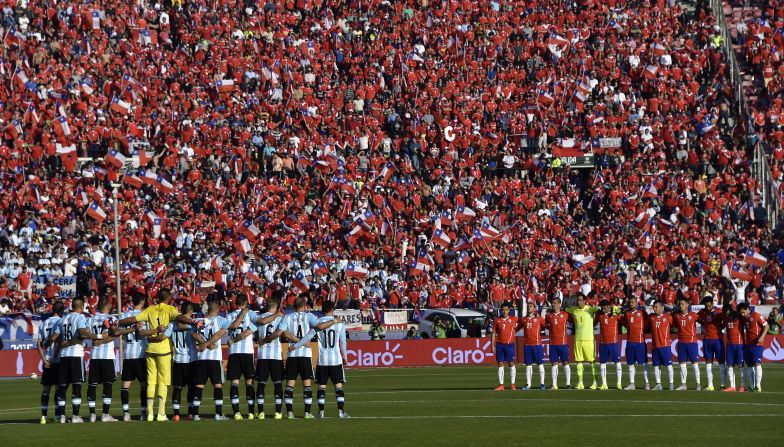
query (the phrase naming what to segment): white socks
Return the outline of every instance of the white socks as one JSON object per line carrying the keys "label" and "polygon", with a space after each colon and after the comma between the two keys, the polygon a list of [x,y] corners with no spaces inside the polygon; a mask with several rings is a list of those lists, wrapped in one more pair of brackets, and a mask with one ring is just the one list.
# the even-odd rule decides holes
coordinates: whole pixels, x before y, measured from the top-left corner
{"label": "white socks", "polygon": [[647,363],[643,364],[643,370],[644,380],[646,384],[649,384],[649,367]]}
{"label": "white socks", "polygon": [[541,364],[538,366],[540,378],[540,384],[543,385],[545,384],[545,368],[544,364]]}
{"label": "white socks", "polygon": [[516,383],[516,366],[514,365],[513,364],[510,368],[510,377],[511,385],[515,385]]}
{"label": "white socks", "polygon": [[616,371],[617,385],[620,387],[622,380],[622,367],[621,363],[616,363]]}
{"label": "white socks", "polygon": [[499,383],[500,385],[504,385],[504,370],[503,366],[499,367],[498,368],[498,377]]}
{"label": "white socks", "polygon": [[739,367],[740,377],[740,382],[739,386],[741,387],[745,387],[746,385],[747,369],[748,368],[740,366],[742,367]]}
{"label": "white socks", "polygon": [[696,383],[698,387],[701,385],[701,379],[700,375],[699,364],[698,363],[694,363],[693,366],[694,373],[695,375]]}
{"label": "white socks", "polygon": [[559,374],[558,369],[558,364],[554,364],[556,365],[552,365],[551,369],[552,383],[553,387],[557,387],[558,375]]}
{"label": "white socks", "polygon": [[706,368],[707,386],[710,388],[714,387],[713,382],[713,363],[706,363]]}
{"label": "white socks", "polygon": [[686,363],[681,363],[679,364],[680,370],[680,376],[681,384],[685,386],[687,379],[687,367]]}
{"label": "white socks", "polygon": [[526,365],[526,384],[530,389],[533,371],[533,366],[531,365]]}
{"label": "white socks", "polygon": [[[661,374],[660,367],[658,366],[654,366],[654,375],[656,384],[659,385],[661,384]],[[673,375],[669,376],[672,377],[672,376]]]}
{"label": "white socks", "polygon": [[726,368],[726,366],[725,366],[728,378],[729,383],[729,387],[734,388],[735,388],[735,375],[734,368],[732,367]]}
{"label": "white socks", "polygon": [[634,364],[630,364],[632,365],[628,365],[629,380],[631,385],[635,385],[635,380],[636,368]]}
{"label": "white socks", "polygon": [[674,369],[672,365],[668,365],[667,370],[668,368],[669,380],[669,381],[671,388],[674,382]]}
{"label": "white socks", "polygon": [[759,389],[761,387],[762,375],[762,369],[761,365],[755,365],[754,368],[754,378],[755,388]]}
{"label": "white socks", "polygon": [[564,367],[566,382],[566,386],[570,386],[571,380],[571,371],[570,364],[566,364]]}
{"label": "white socks", "polygon": [[602,386],[607,386],[606,373],[606,364],[601,362],[600,367],[600,374]]}
{"label": "white socks", "polygon": [[724,387],[726,383],[726,379],[728,371],[727,365],[722,363],[721,365],[720,363],[720,374],[721,386]]}

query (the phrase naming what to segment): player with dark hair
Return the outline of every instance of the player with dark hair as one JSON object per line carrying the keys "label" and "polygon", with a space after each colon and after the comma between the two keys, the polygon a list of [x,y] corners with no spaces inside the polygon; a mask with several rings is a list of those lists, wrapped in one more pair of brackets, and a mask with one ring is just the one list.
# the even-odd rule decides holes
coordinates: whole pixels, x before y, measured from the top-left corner
{"label": "player with dark hair", "polygon": [[91,333],[98,335],[98,339],[92,341],[87,393],[90,416],[90,422],[96,422],[96,394],[98,385],[103,383],[102,396],[103,409],[101,422],[113,422],[117,420],[109,414],[112,397],[113,384],[116,378],[115,371],[115,362],[114,337],[110,335],[109,330],[111,323],[111,318],[108,314],[110,307],[110,302],[108,298],[102,296],[98,301],[96,314],[88,320],[88,327]]}
{"label": "player with dark hair", "polygon": [[541,338],[541,333],[545,325],[545,320],[538,313],[536,304],[530,301],[527,305],[528,309],[527,315],[520,320],[520,325],[524,332],[524,359],[526,366],[526,386],[521,390],[528,390],[532,388],[533,364],[538,365],[538,369],[540,381],[540,389],[545,390],[545,384],[544,352]]}
{"label": "player with dark hair", "polygon": [[702,299],[703,308],[698,312],[699,318],[698,323],[703,327],[703,351],[706,364],[707,387],[705,389],[708,391],[714,391],[713,370],[713,365],[718,362],[720,366],[720,372],[721,388],[725,388],[725,380],[727,369],[725,363],[725,350],[722,337],[723,321],[722,312],[714,307],[714,300],[712,296],[708,296]]}
{"label": "player with dark hair", "polygon": [[255,375],[253,354],[254,346],[252,334],[256,331],[257,327],[247,312],[248,302],[247,296],[239,293],[234,301],[238,308],[227,316],[227,320],[231,322],[228,328],[228,336],[229,354],[227,372],[227,379],[231,381],[230,398],[235,420],[243,419],[240,409],[239,386],[240,377],[244,377],[246,390],[245,396],[248,407],[248,419],[255,419],[254,406],[255,397],[253,381]]}
{"label": "player with dark hair", "polygon": [[[131,421],[130,406],[130,388],[133,381],[138,381],[140,385],[139,394],[141,409],[141,420],[147,420],[147,372],[145,351],[147,347],[147,339],[138,332],[146,328],[146,323],[136,323],[126,327],[115,327],[111,329],[110,334],[121,337],[123,345],[123,359],[121,375],[121,401],[123,413],[123,421]],[[118,315],[121,320],[138,315],[146,304],[146,297],[141,294],[135,294],[131,296],[132,309]]]}
{"label": "player with dark hair", "polygon": [[678,342],[677,347],[681,384],[676,390],[683,391],[688,390],[687,383],[687,378],[688,372],[687,365],[693,366],[696,383],[696,390],[701,391],[701,385],[699,367],[699,356],[696,332],[696,328],[699,318],[699,314],[689,311],[689,300],[682,296],[678,301],[678,311],[673,314],[674,325],[678,330]]}
{"label": "player with dark hair", "polygon": [[650,390],[648,362],[648,355],[645,335],[646,323],[648,316],[644,308],[639,308],[638,302],[636,298],[632,298],[628,300],[626,312],[622,316],[621,323],[627,328],[626,359],[628,369],[630,384],[624,389],[629,390],[635,390],[636,365],[643,365],[643,373],[646,390]]}
{"label": "player with dark hair", "polygon": [[654,368],[654,373],[656,384],[653,390],[662,390],[660,366],[667,366],[669,376],[670,390],[674,390],[674,373],[672,363],[670,331],[673,323],[673,317],[670,313],[664,314],[664,302],[658,299],[653,306],[654,314],[649,316],[649,324],[652,336],[652,361]]}
{"label": "player with dark hair", "polygon": [[514,338],[520,323],[518,316],[510,316],[510,303],[504,302],[501,306],[501,316],[495,318],[493,322],[493,328],[491,336],[491,345],[493,353],[496,357],[498,368],[498,376],[499,384],[495,391],[504,390],[504,365],[508,366],[510,371],[510,381],[512,390],[516,390],[516,377],[515,354]]}
{"label": "player with dark hair", "polygon": [[[183,388],[187,386],[187,396],[188,416],[193,417],[193,404],[195,392],[194,378],[197,366],[197,357],[196,340],[194,336],[195,330],[194,326],[177,323],[171,323],[170,335],[173,345],[172,386],[173,384],[172,403],[175,422],[180,420],[181,398]],[[189,301],[184,301],[181,306],[181,314],[192,319],[194,304]]]}
{"label": "player with dark hair", "polygon": [[619,333],[619,324],[621,317],[618,312],[620,310],[611,305],[610,300],[604,299],[599,303],[601,310],[595,317],[598,322],[600,330],[600,345],[599,354],[601,385],[600,390],[608,390],[607,379],[607,362],[615,363],[617,380],[616,385],[616,389],[622,389],[622,368],[620,360]]}
{"label": "player with dark hair", "polygon": [[282,419],[283,391],[282,381],[284,377],[284,366],[281,343],[279,337],[266,341],[267,337],[272,335],[277,329],[283,315],[279,311],[280,297],[278,293],[274,293],[272,298],[267,302],[267,311],[261,315],[252,310],[247,312],[250,319],[257,327],[258,342],[258,356],[255,371],[255,375],[257,382],[256,396],[257,418],[264,420],[265,387],[268,380],[272,380],[274,388],[275,419]]}
{"label": "player with dark hair", "polygon": [[[58,385],[58,379],[60,360],[60,351],[58,345],[50,343],[49,339],[55,331],[55,328],[61,319],[64,313],[64,306],[62,302],[58,301],[52,305],[52,314],[39,328],[37,348],[43,364],[43,372],[41,378],[42,391],[41,396],[41,424],[47,424],[48,406],[49,398],[52,387]],[[55,419],[60,416],[59,410],[61,406],[57,404],[55,397]],[[55,392],[55,396],[59,393]],[[64,408],[64,401],[62,405]]]}
{"label": "player with dark hair", "polygon": [[550,340],[549,355],[551,365],[552,389],[557,390],[558,384],[559,364],[563,366],[566,380],[565,385],[566,389],[571,389],[571,373],[569,361],[569,347],[567,341],[566,327],[569,320],[569,314],[561,309],[561,305],[562,301],[560,297],[554,297],[551,302],[551,308],[545,316],[546,327],[548,328]]}
{"label": "player with dark hair", "polygon": [[751,309],[747,301],[737,305],[737,310],[740,316],[743,327],[744,341],[744,345],[743,349],[746,372],[751,387],[751,391],[761,392],[762,372],[761,362],[764,348],[762,343],[769,330],[768,324],[765,318],[755,311]]}
{"label": "player with dark hair", "polygon": [[593,382],[589,389],[596,389],[597,385],[595,371],[595,350],[594,327],[594,315],[600,310],[596,307],[588,306],[585,295],[580,293],[577,298],[577,306],[567,308],[566,311],[571,315],[574,326],[574,354],[577,365],[577,372],[578,380],[577,389],[585,389],[583,378],[584,362],[589,363]]}
{"label": "player with dark hair", "polygon": [[212,383],[215,412],[214,420],[219,421],[227,420],[222,411],[223,401],[223,392],[224,372],[223,368],[221,339],[226,334],[229,323],[227,319],[219,315],[220,307],[220,302],[214,300],[208,302],[208,313],[205,318],[203,326],[196,333],[198,357],[197,369],[195,376],[195,387],[193,414],[193,421],[200,421],[200,409],[204,386],[208,380]]}

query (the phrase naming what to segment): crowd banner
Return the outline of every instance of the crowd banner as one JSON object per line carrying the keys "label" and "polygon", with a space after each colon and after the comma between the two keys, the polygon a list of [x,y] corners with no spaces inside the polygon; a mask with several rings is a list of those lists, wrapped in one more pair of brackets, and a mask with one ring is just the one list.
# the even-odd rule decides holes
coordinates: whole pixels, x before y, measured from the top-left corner
{"label": "crowd banner", "polygon": [[385,310],[383,313],[383,324],[387,330],[406,330],[408,325],[408,310]]}
{"label": "crowd banner", "polygon": [[64,276],[38,275],[33,278],[32,284],[38,294],[41,295],[46,296],[44,288],[47,286],[49,280],[51,280],[53,284],[59,288],[59,290],[56,296],[59,298],[73,298],[76,293],[76,276]]}
{"label": "crowd banner", "polygon": [[334,316],[341,318],[345,324],[346,330],[355,331],[362,330],[362,316],[360,310],[348,309],[350,310],[337,310],[337,308],[334,312]]}
{"label": "crowd banner", "polygon": [[36,338],[39,328],[43,321],[42,317],[38,315],[24,314],[17,314],[12,316],[0,317],[0,339],[6,342],[11,341],[23,340],[28,341]]}

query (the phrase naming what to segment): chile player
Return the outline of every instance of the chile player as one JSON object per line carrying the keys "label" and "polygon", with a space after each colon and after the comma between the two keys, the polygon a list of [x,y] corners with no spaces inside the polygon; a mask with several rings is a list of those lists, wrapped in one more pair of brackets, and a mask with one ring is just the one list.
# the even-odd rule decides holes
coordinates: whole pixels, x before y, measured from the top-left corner
{"label": "chile player", "polygon": [[516,378],[515,355],[515,351],[514,338],[518,328],[519,320],[517,316],[510,316],[510,305],[506,302],[501,305],[502,316],[495,318],[493,325],[493,330],[491,338],[492,351],[496,358],[498,366],[498,374],[499,386],[494,389],[498,391],[504,390],[504,365],[508,366],[510,370],[511,389],[516,390],[515,382]]}

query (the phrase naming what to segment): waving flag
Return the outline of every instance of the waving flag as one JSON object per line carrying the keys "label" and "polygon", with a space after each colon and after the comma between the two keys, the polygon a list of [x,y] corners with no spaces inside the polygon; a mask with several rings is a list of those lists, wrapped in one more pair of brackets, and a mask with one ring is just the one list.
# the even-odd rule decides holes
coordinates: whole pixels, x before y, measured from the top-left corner
{"label": "waving flag", "polygon": [[648,198],[658,198],[658,192],[657,187],[652,184],[650,184],[646,186],[645,185],[644,190],[642,196],[643,199]]}
{"label": "waving flag", "polygon": [[93,11],[87,15],[87,22],[89,27],[93,30],[100,30],[100,22],[101,20],[99,11]]}
{"label": "waving flag", "polygon": [[586,256],[579,254],[572,257],[574,267],[581,271],[585,271],[590,269],[594,269],[598,267],[598,260],[593,256]]}
{"label": "waving flag", "polygon": [[114,97],[109,108],[113,111],[123,115],[127,115],[130,112],[131,104],[117,97]]}
{"label": "waving flag", "polygon": [[148,210],[145,214],[145,218],[149,221],[151,225],[154,224],[155,220],[160,218],[151,210]]}
{"label": "waving flag", "polygon": [[653,217],[656,211],[649,209],[639,214],[633,219],[632,224],[639,229],[644,229],[650,225],[650,221]]}
{"label": "waving flag", "polygon": [[143,183],[151,186],[156,186],[158,182],[157,181],[158,176],[154,173],[143,169],[138,169],[138,176],[142,179]]}
{"label": "waving flag", "polygon": [[665,46],[659,43],[655,43],[652,47],[653,53],[656,56],[661,56],[665,54],[667,50]]}
{"label": "waving flag", "polygon": [[480,231],[483,238],[492,239],[497,238],[500,234],[500,232],[486,222],[481,226]]}
{"label": "waving flag", "polygon": [[395,165],[391,162],[387,162],[382,169],[377,179],[383,179],[383,183],[387,183],[396,170]]}
{"label": "waving flag", "polygon": [[743,262],[748,265],[752,265],[760,268],[764,268],[766,266],[768,259],[759,253],[753,250],[748,250],[743,258]]}
{"label": "waving flag", "polygon": [[236,249],[243,252],[244,253],[251,251],[251,245],[249,241],[246,237],[242,236],[237,240],[236,240],[234,244]]}
{"label": "waving flag", "polygon": [[155,239],[159,238],[162,232],[162,222],[160,218],[156,218],[153,222],[152,229],[153,227],[153,236]]}
{"label": "waving flag", "polygon": [[138,42],[143,45],[156,45],[158,41],[156,32],[146,29],[142,29],[144,30],[139,31],[138,38]]}
{"label": "waving flag", "polygon": [[90,206],[87,211],[87,215],[93,218],[99,223],[103,223],[107,216],[106,212],[101,208],[97,202],[93,201],[93,202]]}
{"label": "waving flag", "polygon": [[239,230],[240,233],[246,236],[249,240],[254,241],[258,238],[260,232],[259,228],[254,225],[252,221],[245,221]]}
{"label": "waving flag", "polygon": [[467,207],[461,206],[456,209],[455,218],[459,221],[467,221],[471,220],[476,217],[476,212]]}
{"label": "waving flag", "polygon": [[451,243],[449,236],[440,229],[436,229],[433,234],[431,239],[433,243],[438,245],[444,248],[448,248]]}
{"label": "waving flag", "polygon": [[126,174],[124,178],[123,179],[123,183],[128,185],[136,189],[140,189],[143,185],[143,183],[142,179],[135,175],[130,174]]}
{"label": "waving flag", "polygon": [[13,120],[8,124],[6,128],[6,132],[14,139],[18,138],[19,136],[23,134],[23,129],[21,123],[17,120]]}
{"label": "waving flag", "polygon": [[460,265],[464,265],[470,263],[472,257],[468,254],[469,253],[464,251],[463,253],[462,251],[459,257],[458,262]]}
{"label": "waving flag", "polygon": [[345,276],[348,278],[365,279],[368,275],[368,270],[356,264],[352,263],[348,263],[345,269]]}
{"label": "waving flag", "polygon": [[123,167],[127,160],[125,156],[119,152],[115,150],[110,150],[105,157],[104,160],[106,163],[118,169]]}
{"label": "waving flag", "polygon": [[656,76],[658,72],[658,67],[651,65],[647,65],[645,69],[644,68],[643,76],[649,79],[654,79]]}
{"label": "waving flag", "polygon": [[71,131],[68,122],[67,118],[65,116],[61,116],[54,120],[52,124],[57,134],[62,137],[67,137],[71,135]]}
{"label": "waving flag", "polygon": [[167,194],[172,193],[174,188],[172,184],[163,177],[161,176],[157,176],[155,185],[157,189],[163,193]]}
{"label": "waving flag", "polygon": [[326,275],[330,272],[327,265],[324,261],[320,260],[319,260],[315,262],[314,273],[316,275]]}
{"label": "waving flag", "polygon": [[295,276],[292,282],[292,286],[298,288],[300,291],[304,292],[308,291],[310,286],[308,281],[306,277],[302,271],[299,271]]}
{"label": "waving flag", "polygon": [[753,278],[753,276],[745,270],[741,268],[738,263],[732,263],[729,269],[729,277],[732,279],[737,279],[743,281],[748,281],[750,282]]}
{"label": "waving flag", "polygon": [[152,157],[150,155],[146,150],[134,150],[132,154],[133,161],[134,167],[146,167]]}
{"label": "waving flag", "polygon": [[225,80],[220,80],[216,82],[216,90],[219,92],[230,92],[234,90],[235,88],[235,84],[233,80],[229,79],[223,79]]}

